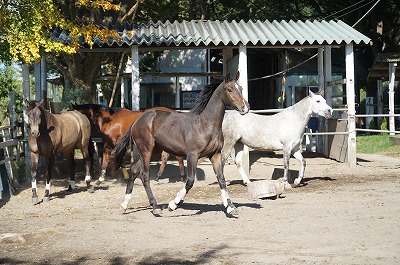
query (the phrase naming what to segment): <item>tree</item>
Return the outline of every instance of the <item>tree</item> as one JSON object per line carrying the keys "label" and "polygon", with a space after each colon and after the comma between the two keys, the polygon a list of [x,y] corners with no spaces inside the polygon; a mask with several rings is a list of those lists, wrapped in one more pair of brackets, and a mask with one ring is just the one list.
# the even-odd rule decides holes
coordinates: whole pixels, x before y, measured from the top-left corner
{"label": "tree", "polygon": [[[0,66],[0,125],[5,125],[7,122],[8,108],[9,98],[8,100],[9,95],[9,91],[15,91],[18,98],[22,98],[22,83],[16,78],[17,74],[17,70],[11,63],[7,63]],[[18,101],[19,105],[17,108],[22,109],[22,103]]]}

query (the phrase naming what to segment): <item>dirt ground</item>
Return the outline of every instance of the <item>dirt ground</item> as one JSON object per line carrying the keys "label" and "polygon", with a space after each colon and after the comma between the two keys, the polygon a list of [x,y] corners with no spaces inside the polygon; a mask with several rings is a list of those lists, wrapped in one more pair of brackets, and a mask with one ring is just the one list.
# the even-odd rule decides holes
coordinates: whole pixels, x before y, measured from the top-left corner
{"label": "dirt ground", "polygon": [[[240,215],[236,218],[229,218],[224,214],[217,182],[209,162],[205,161],[199,166],[197,178],[193,189],[189,192],[183,205],[172,213],[164,208],[162,217],[155,217],[151,214],[146,196],[140,181],[136,181],[130,207],[126,214],[121,214],[118,205],[124,200],[125,182],[121,174],[109,180],[92,194],[86,193],[83,172],[79,173],[78,190],[70,195],[65,192],[68,181],[64,177],[67,170],[64,161],[58,161],[57,176],[52,183],[52,196],[50,202],[31,206],[31,190],[29,186],[20,187],[17,195],[1,202],[0,215],[0,264],[195,264],[400,264],[400,159],[377,155],[358,155],[358,164],[356,170],[350,170],[349,165],[305,153],[307,164],[306,175],[300,187],[285,191],[279,199],[253,199],[248,196],[247,187],[243,186],[235,165],[226,165],[225,172],[230,196],[238,208]],[[176,162],[170,162],[159,184],[152,181],[152,187],[159,204],[166,208],[168,203],[184,185],[178,178],[179,174]],[[251,180],[270,179],[274,170],[282,168],[282,156],[278,153],[261,153],[251,152]],[[44,179],[39,182],[39,195],[44,196]],[[291,159],[291,168],[295,170],[300,166],[296,160]],[[151,166],[153,179],[158,165]]]}

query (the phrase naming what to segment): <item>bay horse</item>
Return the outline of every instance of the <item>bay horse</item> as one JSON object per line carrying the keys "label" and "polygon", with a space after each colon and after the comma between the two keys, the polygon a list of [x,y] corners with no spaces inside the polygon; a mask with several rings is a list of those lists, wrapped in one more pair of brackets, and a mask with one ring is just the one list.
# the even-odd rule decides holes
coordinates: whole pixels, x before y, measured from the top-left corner
{"label": "bay horse", "polygon": [[235,156],[234,161],[246,186],[250,181],[242,166],[243,150],[245,144],[254,150],[271,151],[283,150],[284,172],[283,180],[288,188],[288,176],[290,155],[292,155],[300,162],[301,166],[298,176],[294,181],[294,186],[298,186],[303,178],[306,166],[306,162],[302,155],[300,148],[305,129],[312,114],[316,114],[329,119],[332,115],[332,109],[326,102],[322,96],[309,91],[309,95],[297,103],[274,115],[262,115],[251,113],[244,116],[239,115],[234,111],[227,111],[222,124],[222,131],[225,139],[222,154],[224,165],[234,147]]}
{"label": "bay horse", "polygon": [[[175,112],[177,111],[164,107],[157,107],[148,109],[144,111],[133,111],[125,108],[121,108],[115,111],[115,110],[109,107],[97,104],[84,104],[80,105],[73,105],[73,109],[77,110],[86,115],[94,126],[101,134],[103,145],[103,150],[101,171],[101,175],[96,183],[97,186],[106,180],[106,172],[109,162],[111,154],[117,142],[121,137],[129,128],[131,124],[147,111],[154,110],[161,110],[169,112]],[[166,166],[169,155],[166,151],[161,151],[161,165],[155,179],[158,182]],[[180,174],[183,181],[185,178],[184,162],[181,157],[177,156],[176,159],[179,164]]]}
{"label": "bay horse", "polygon": [[132,140],[137,149],[137,158],[131,166],[130,171],[130,178],[127,184],[124,202],[120,205],[123,211],[126,211],[131,198],[134,181],[139,174],[146,191],[154,216],[162,213],[151,190],[149,183],[149,168],[151,155],[155,147],[159,147],[171,154],[187,158],[187,180],[184,188],[179,191],[175,199],[169,202],[169,208],[172,212],[182,203],[189,190],[193,187],[198,159],[205,157],[210,159],[220,187],[223,204],[228,215],[234,215],[238,213],[228,194],[223,169],[221,151],[223,144],[223,137],[221,128],[226,106],[230,106],[238,110],[241,115],[248,113],[249,105],[242,95],[242,88],[237,82],[239,75],[239,71],[232,81],[228,72],[222,82],[215,82],[206,86],[198,96],[193,109],[189,112],[183,113],[166,112],[158,110],[148,111],[139,118],[120,139],[115,147],[113,159],[114,171],[121,166],[124,154]]}
{"label": "bay horse", "polygon": [[28,140],[31,155],[32,193],[32,204],[39,204],[37,193],[37,184],[36,179],[38,172],[38,165],[39,157],[43,156],[48,160],[46,186],[43,202],[49,201],[50,195],[50,183],[52,176],[52,172],[55,162],[56,154],[62,153],[66,159],[70,170],[69,175],[70,178],[68,191],[72,191],[75,187],[75,174],[76,164],[74,158],[74,149],[80,149],[85,163],[86,175],[85,179],[88,191],[93,193],[93,188],[90,184],[91,179],[90,172],[91,161],[89,153],[89,146],[91,129],[89,120],[86,116],[77,111],[66,111],[59,114],[53,114],[43,108],[43,99],[40,101],[30,101],[26,99],[25,103],[27,110],[27,121],[29,129]]}

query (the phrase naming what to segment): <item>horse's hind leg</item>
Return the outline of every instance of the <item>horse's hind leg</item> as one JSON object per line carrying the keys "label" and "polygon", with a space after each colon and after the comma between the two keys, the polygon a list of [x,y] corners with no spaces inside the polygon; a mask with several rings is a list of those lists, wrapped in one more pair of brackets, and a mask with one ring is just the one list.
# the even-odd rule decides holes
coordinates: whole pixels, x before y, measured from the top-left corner
{"label": "horse's hind leg", "polygon": [[299,150],[298,150],[294,152],[293,156],[299,161],[301,165],[298,177],[294,180],[294,187],[298,186],[299,185],[301,181],[304,176],[305,169],[306,165],[306,161],[302,155],[301,151]]}
{"label": "horse's hind leg", "polygon": [[285,188],[291,188],[291,186],[288,181],[289,168],[289,164],[291,152],[284,149],[283,152],[284,168],[284,172],[283,181],[285,185]]}
{"label": "horse's hind leg", "polygon": [[73,151],[69,153],[64,153],[64,155],[66,158],[70,172],[69,182],[69,186],[67,190],[68,192],[72,192],[75,187],[75,177],[76,163],[74,159],[74,153]]}
{"label": "horse's hind leg", "polygon": [[40,156],[36,153],[31,152],[31,174],[32,181],[31,179],[32,191],[32,202],[34,205],[39,203],[37,192],[37,180],[36,182],[37,170],[39,157]]}
{"label": "horse's hind leg", "polygon": [[46,185],[45,192],[43,200],[44,202],[48,202],[50,199],[50,190],[51,186],[50,183],[52,176],[52,170],[54,166],[55,162],[55,158],[56,157],[52,156],[48,158],[48,169],[46,181]]}
{"label": "horse's hind leg", "polygon": [[153,207],[152,214],[158,216],[162,214],[162,213],[161,209],[159,207],[151,189],[150,184],[150,166],[151,152],[147,152],[146,154],[142,155],[143,161],[143,171],[141,172],[140,177],[144,187],[149,200],[150,205]]}
{"label": "horse's hind leg", "polygon": [[179,205],[183,202],[186,195],[193,186],[195,177],[197,164],[198,160],[198,155],[197,153],[195,154],[187,155],[187,178],[186,182],[185,187],[180,190],[174,200],[170,201],[168,206],[170,211],[177,209],[178,205]]}
{"label": "horse's hind leg", "polygon": [[138,175],[139,175],[141,166],[140,165],[141,161],[139,160],[138,160],[132,164],[130,169],[129,172],[129,178],[127,184],[124,201],[120,205],[120,207],[123,213],[125,213],[128,208],[128,205],[130,200],[132,196],[132,194],[134,182]]}
{"label": "horse's hind leg", "polygon": [[244,185],[246,185],[251,182],[243,167],[243,162],[244,148],[244,144],[240,142],[237,142],[234,147],[235,151],[235,163],[243,180]]}

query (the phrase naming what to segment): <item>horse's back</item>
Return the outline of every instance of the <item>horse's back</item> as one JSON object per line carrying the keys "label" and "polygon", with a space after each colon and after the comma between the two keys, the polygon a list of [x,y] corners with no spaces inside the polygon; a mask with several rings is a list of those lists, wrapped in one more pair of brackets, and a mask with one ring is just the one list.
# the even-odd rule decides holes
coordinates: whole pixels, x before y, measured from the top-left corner
{"label": "horse's back", "polygon": [[66,111],[59,114],[54,115],[60,128],[61,133],[62,137],[62,143],[61,143],[63,147],[74,146],[80,147],[83,145],[87,145],[89,141],[91,131],[90,122],[86,116],[78,111],[74,110],[75,111]]}

